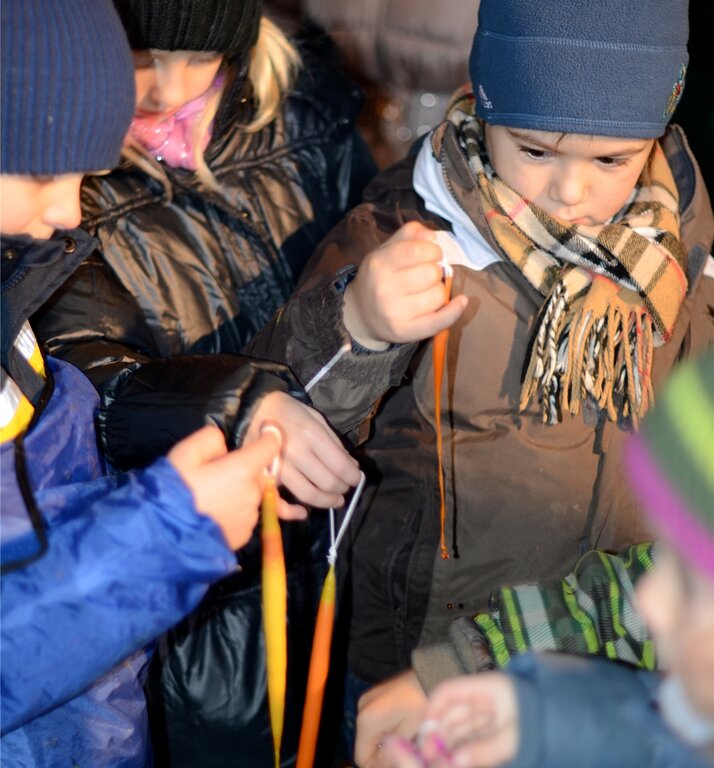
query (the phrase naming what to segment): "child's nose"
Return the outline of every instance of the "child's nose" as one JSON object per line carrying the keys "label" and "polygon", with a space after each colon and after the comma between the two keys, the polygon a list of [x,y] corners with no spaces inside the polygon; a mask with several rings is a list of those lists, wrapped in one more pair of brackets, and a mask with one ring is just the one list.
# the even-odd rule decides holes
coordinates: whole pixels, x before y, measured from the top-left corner
{"label": "child's nose", "polygon": [[587,197],[588,179],[585,169],[578,167],[570,167],[563,170],[554,181],[552,193],[560,203],[566,206],[574,206],[584,201]]}
{"label": "child's nose", "polygon": [[186,94],[185,69],[181,62],[171,62],[157,67],[156,78],[151,94],[153,102],[160,108],[167,109],[174,109],[179,108],[185,104],[187,100]]}
{"label": "child's nose", "polygon": [[70,179],[55,182],[52,198],[45,211],[43,217],[45,224],[59,230],[77,228],[81,222],[80,188],[82,176],[74,176]]}

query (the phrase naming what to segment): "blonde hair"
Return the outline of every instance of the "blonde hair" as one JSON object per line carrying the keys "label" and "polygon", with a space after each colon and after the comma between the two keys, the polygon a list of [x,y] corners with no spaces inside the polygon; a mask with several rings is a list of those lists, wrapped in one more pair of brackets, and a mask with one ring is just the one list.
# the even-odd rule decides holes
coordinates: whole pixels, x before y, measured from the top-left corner
{"label": "blonde hair", "polygon": [[[283,101],[293,85],[301,64],[300,55],[295,47],[278,27],[266,17],[261,17],[258,39],[250,54],[247,77],[252,90],[251,97],[255,107],[253,116],[249,123],[239,127],[239,131],[247,138],[276,119]],[[203,149],[206,136],[217,113],[224,93],[224,88],[212,93],[199,119],[193,128],[194,159],[198,178],[208,187],[216,191],[221,188],[205,159]],[[125,158],[162,183],[170,200],[171,192],[168,177],[161,167],[152,161],[146,151],[133,139],[127,138],[122,153]]]}

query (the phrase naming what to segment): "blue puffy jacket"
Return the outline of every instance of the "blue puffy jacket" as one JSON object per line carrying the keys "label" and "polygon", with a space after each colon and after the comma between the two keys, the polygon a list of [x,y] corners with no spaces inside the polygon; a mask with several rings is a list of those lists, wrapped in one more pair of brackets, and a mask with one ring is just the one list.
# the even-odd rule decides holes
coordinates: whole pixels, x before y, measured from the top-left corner
{"label": "blue puffy jacket", "polygon": [[1,586],[1,687],[2,765],[11,768],[30,766],[137,767],[151,763],[141,674],[151,641],[197,605],[210,583],[234,570],[236,561],[216,524],[196,512],[190,493],[168,461],[158,460],[145,471],[109,477],[97,446],[94,421],[98,398],[86,378],[72,366],[49,357],[45,361],[45,376],[38,386],[15,344],[25,321],[97,243],[80,230],[39,243],[26,238],[2,239],[2,394],[20,390],[35,409],[31,421],[22,434],[0,446],[2,508],[0,542],[3,571]]}
{"label": "blue puffy jacket", "polygon": [[506,670],[514,682],[518,701],[519,743],[517,756],[508,764],[508,768],[656,768],[704,768],[711,765],[711,760],[686,745],[670,729],[658,709],[658,688],[661,682],[661,675],[633,668],[605,659],[570,656],[563,654],[524,655],[513,658]]}

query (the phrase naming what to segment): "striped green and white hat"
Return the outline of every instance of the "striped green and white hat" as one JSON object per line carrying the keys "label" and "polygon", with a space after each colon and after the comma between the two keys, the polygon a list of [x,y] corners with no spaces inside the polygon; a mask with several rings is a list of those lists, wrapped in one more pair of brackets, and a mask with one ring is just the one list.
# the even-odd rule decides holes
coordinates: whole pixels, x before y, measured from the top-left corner
{"label": "striped green and white hat", "polygon": [[648,513],[670,545],[691,564],[714,581],[714,350],[710,348],[705,355],[682,365],[666,383],[659,395],[656,406],[643,421],[640,433],[631,439],[627,458],[633,484]]}

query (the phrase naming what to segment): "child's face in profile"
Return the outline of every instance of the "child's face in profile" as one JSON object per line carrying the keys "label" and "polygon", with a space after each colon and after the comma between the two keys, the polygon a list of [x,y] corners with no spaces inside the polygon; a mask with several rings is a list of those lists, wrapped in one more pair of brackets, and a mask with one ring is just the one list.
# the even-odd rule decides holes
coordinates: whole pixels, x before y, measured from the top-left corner
{"label": "child's face in profile", "polygon": [[486,125],[486,145],[491,163],[496,173],[521,195],[556,217],[577,224],[596,225],[605,223],[615,215],[626,202],[644,168],[653,145],[653,139],[619,138],[568,134]]}
{"label": "child's face in profile", "polygon": [[637,605],[655,638],[656,648],[664,668],[679,678],[690,702],[701,715],[714,719],[714,583],[682,561],[678,554],[666,550],[656,568],[642,579],[637,589]]}
{"label": "child's face in profile", "polygon": [[4,235],[29,235],[37,239],[47,239],[58,229],[71,229],[79,226],[81,219],[79,191],[83,176],[79,174],[70,174],[55,176],[4,175],[0,176],[0,231]]}
{"label": "child's face in profile", "polygon": [[134,51],[135,77],[137,95],[136,112],[137,117],[148,117],[155,116],[159,119],[167,117],[178,111],[182,106],[205,93],[214,81],[222,62],[222,55],[213,52],[159,51],[153,49],[146,51]]}

